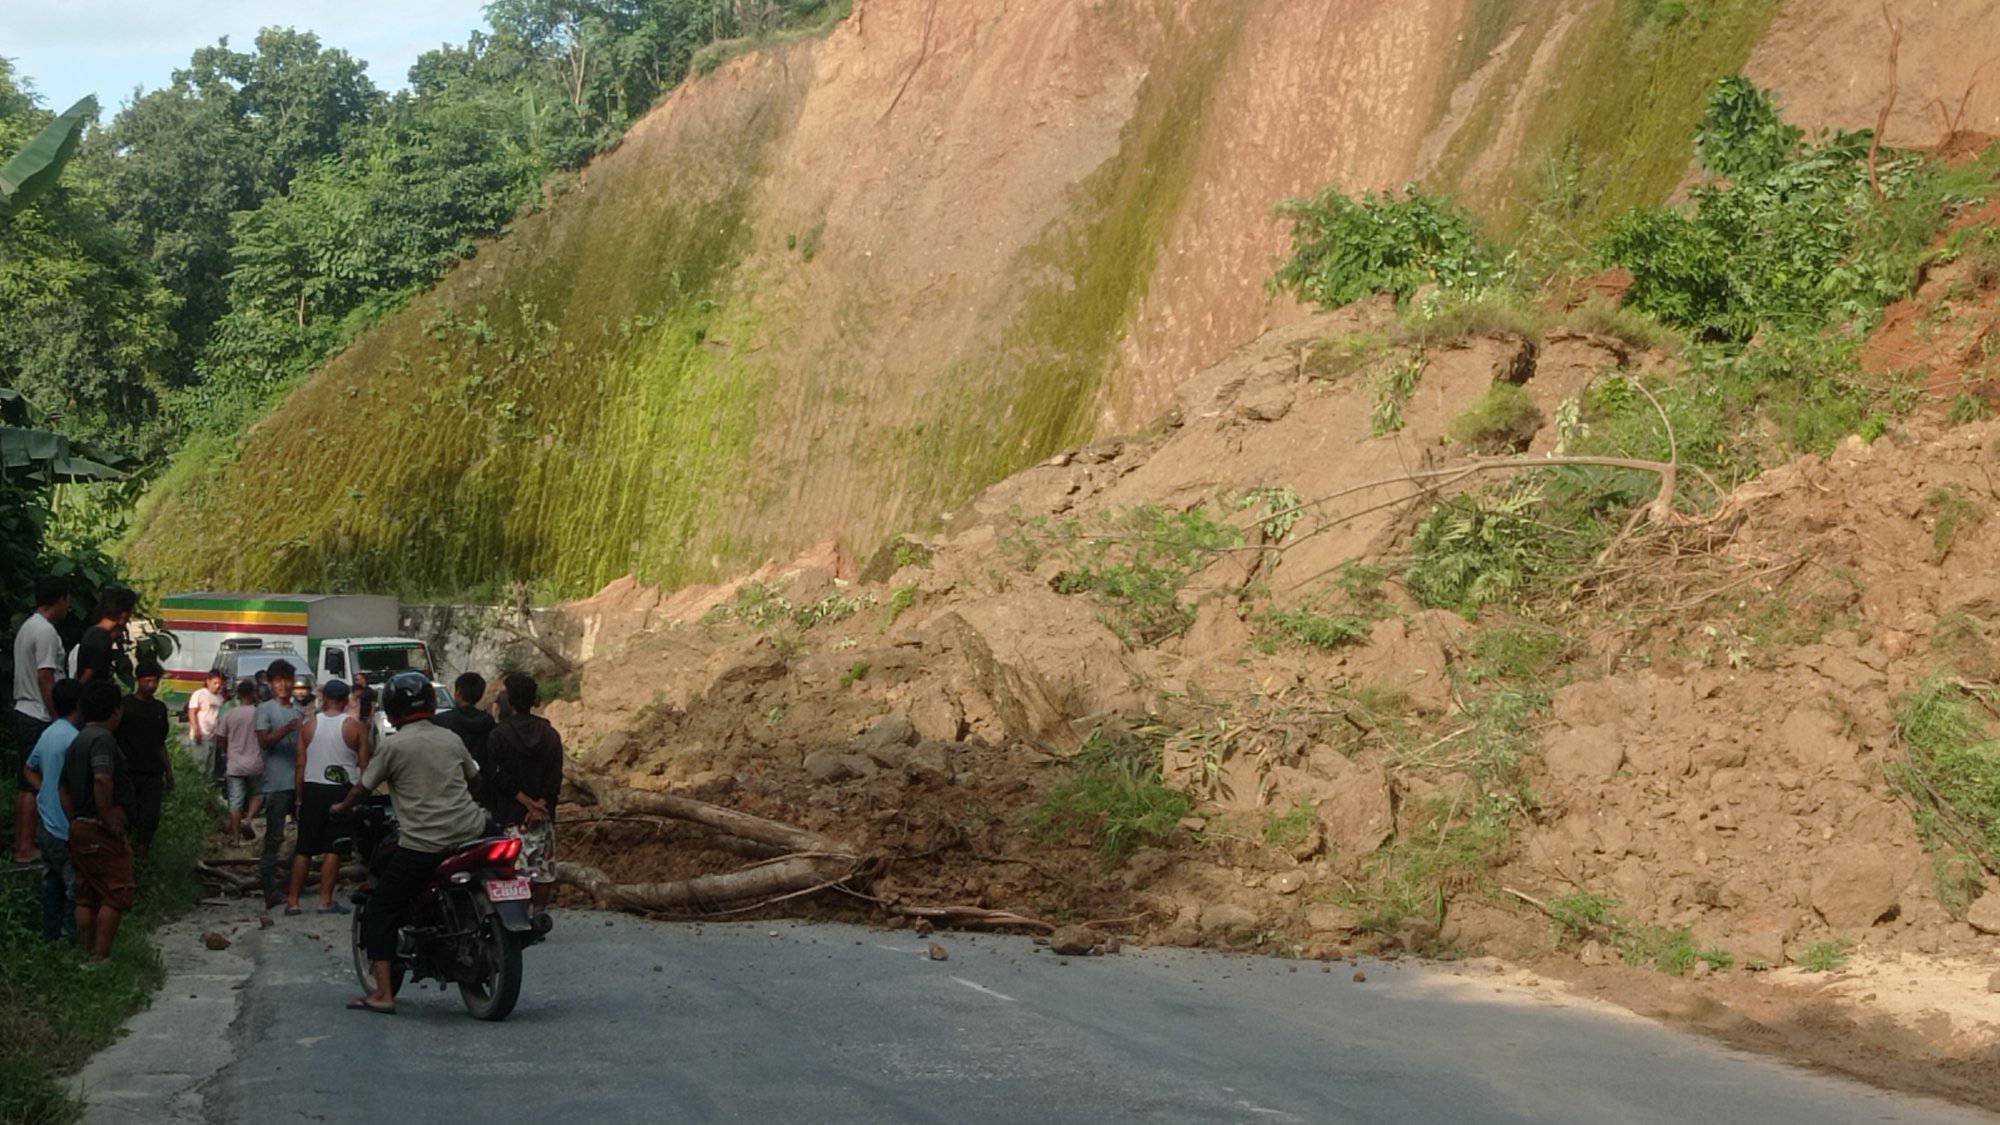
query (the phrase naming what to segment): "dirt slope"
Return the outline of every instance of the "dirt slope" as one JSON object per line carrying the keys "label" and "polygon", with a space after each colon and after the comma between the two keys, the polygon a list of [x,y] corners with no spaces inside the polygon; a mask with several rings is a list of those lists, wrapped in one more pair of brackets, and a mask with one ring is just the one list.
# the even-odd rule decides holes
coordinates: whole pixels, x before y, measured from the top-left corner
{"label": "dirt slope", "polygon": [[[1120,918],[1136,938],[1326,956],[1362,948],[1497,953],[1753,1047],[1762,1026],[1770,1047],[1901,1085],[1992,1103],[2000,1087],[1917,1056],[1973,1060],[1995,1048],[1984,995],[1898,983],[1962,978],[1994,950],[1990,900],[1944,902],[1938,869],[1895,787],[1898,702],[1941,666],[1987,677],[1992,590],[1980,562],[2000,547],[2000,523],[1965,517],[1940,555],[1938,495],[1999,501],[1987,472],[2000,423],[1938,424],[1775,469],[1730,498],[1723,531],[1690,557],[1633,561],[1649,578],[1579,605],[1551,705],[1524,759],[1536,801],[1491,876],[1452,885],[1435,918],[1382,928],[1354,900],[1383,879],[1383,857],[1423,835],[1431,802],[1477,801],[1478,784],[1462,763],[1423,753],[1431,738],[1478,719],[1470,693],[1492,624],[1416,607],[1397,591],[1362,643],[1326,653],[1272,641],[1269,612],[1322,595],[1341,562],[1398,557],[1410,527],[1409,483],[1358,486],[1464,460],[1445,428],[1496,380],[1523,384],[1545,420],[1526,448],[1547,452],[1563,402],[1618,370],[1672,364],[1613,339],[1555,330],[1539,341],[1479,336],[1431,348],[1396,434],[1370,435],[1379,369],[1332,370],[1319,342],[1383,328],[1389,310],[1362,305],[1279,329],[1184,383],[1170,411],[1136,436],[1071,449],[984,492],[940,536],[893,559],[847,560],[834,545],[735,583],[663,596],[623,582],[571,613],[593,631],[579,699],[550,707],[588,771],[639,789],[692,793],[824,831],[883,859],[866,886],[883,902],[961,903],[1055,917]],[[1352,491],[1287,534],[1282,552],[1227,553],[1187,581],[1192,628],[1156,646],[1126,644],[1100,602],[1061,592],[1075,559],[1049,529],[1106,527],[1137,507],[1233,513],[1236,496],[1281,482],[1307,498]],[[1166,729],[1167,780],[1203,795],[1165,844],[1106,861],[1085,836],[1036,829],[1038,811],[1084,735],[1105,726]],[[1609,897],[1632,932],[1683,933],[1733,968],[1678,977],[1617,966],[1607,943],[1561,944],[1535,905],[1582,892]],[[608,823],[582,829],[576,854],[636,879],[742,862],[660,829]],[[1783,967],[1831,941],[1854,945],[1853,988]],[[1281,839],[1269,826],[1304,805],[1311,821]],[[1380,738],[1392,710],[1416,737]],[[1230,516],[1257,541],[1261,508]]]}
{"label": "dirt slope", "polygon": [[[714,579],[835,536],[863,555],[900,530],[933,524],[981,488],[1062,449],[1142,424],[1170,402],[1181,381],[1300,311],[1263,287],[1286,236],[1272,204],[1330,183],[1355,192],[1421,178],[1498,216],[1520,216],[1548,159],[1570,153],[1604,177],[1604,205],[1655,201],[1683,177],[1690,129],[1712,80],[1749,57],[1772,6],[1741,0],[1712,20],[1608,0],[1532,5],[1505,0],[1327,3],[1022,0],[1002,6],[872,0],[825,39],[751,54],[678,90],[552,203],[353,344],[235,445],[193,449],[153,492],[128,556],[159,587],[331,587],[456,594],[517,581],[573,597],[627,572],[664,584]],[[1818,124],[1868,125],[1866,3],[1796,0],[1782,5],[1752,71],[1784,88],[1789,109]],[[1970,83],[1986,7],[1955,5],[1910,14],[1897,136],[1919,129],[1927,101]],[[235,552],[230,528],[260,506],[272,464],[345,504],[285,503],[256,529],[280,551]],[[415,490],[439,496],[421,513],[382,502]],[[1985,86],[1975,86],[1966,127],[1991,115]]]}

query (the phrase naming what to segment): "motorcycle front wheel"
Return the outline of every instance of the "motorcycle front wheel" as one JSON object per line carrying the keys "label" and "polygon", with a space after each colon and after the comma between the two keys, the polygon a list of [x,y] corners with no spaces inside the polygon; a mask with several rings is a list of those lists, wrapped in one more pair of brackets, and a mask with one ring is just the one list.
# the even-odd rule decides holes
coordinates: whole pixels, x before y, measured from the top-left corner
{"label": "motorcycle front wheel", "polygon": [[522,974],[522,942],[491,919],[487,919],[473,940],[479,944],[475,959],[480,979],[459,982],[461,997],[468,1011],[476,1018],[489,1021],[503,1020],[510,1014],[518,999]]}
{"label": "motorcycle front wheel", "polygon": [[[363,926],[363,919],[368,908],[366,903],[362,903],[354,911],[352,917],[352,948],[354,965],[358,980],[364,992],[372,993],[376,986],[372,961],[367,954]],[[405,969],[401,961],[391,961],[391,996],[398,995],[405,976]]]}

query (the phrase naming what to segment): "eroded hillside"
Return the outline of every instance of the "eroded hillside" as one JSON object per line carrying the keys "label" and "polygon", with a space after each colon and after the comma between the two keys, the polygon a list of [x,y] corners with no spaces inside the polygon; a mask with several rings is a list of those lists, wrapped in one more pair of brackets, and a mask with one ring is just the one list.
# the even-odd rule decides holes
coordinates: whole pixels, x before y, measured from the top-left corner
{"label": "eroded hillside", "polygon": [[[574,595],[628,571],[661,583],[710,578],[836,534],[862,552],[904,527],[927,526],[980,488],[1069,445],[1144,422],[1188,375],[1298,310],[1263,287],[1286,233],[1272,205],[1330,182],[1358,191],[1424,177],[1507,223],[1520,219],[1552,156],[1568,163],[1600,212],[1662,197],[1684,177],[1690,129],[1713,79],[1744,64],[1774,7],[1762,0],[1697,5],[1426,3],[1078,4],[1057,0],[992,7],[870,0],[828,38],[752,54],[679,90],[562,195],[350,347],[229,448],[191,451],[155,489],[129,553],[138,571],[164,586],[360,587],[455,594],[517,580]],[[1933,19],[1907,37],[1903,56],[1917,64],[1959,41]],[[1794,58],[1768,64],[1766,80],[1810,90],[1834,77]],[[234,550],[229,530],[274,493],[282,502],[258,518],[259,552]],[[388,499],[434,496],[420,511]]]}

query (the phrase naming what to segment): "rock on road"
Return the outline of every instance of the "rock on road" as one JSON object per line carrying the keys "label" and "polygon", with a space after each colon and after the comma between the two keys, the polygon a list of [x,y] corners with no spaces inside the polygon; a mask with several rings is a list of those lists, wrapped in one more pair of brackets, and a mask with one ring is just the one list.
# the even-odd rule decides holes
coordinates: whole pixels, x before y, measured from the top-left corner
{"label": "rock on road", "polygon": [[[356,992],[343,919],[303,915],[262,930],[240,910],[213,908],[161,934],[171,977],[154,1005],[79,1077],[91,1122],[329,1122],[553,1120],[598,1123],[675,1121],[844,1122],[1632,1122],[1757,1121],[1758,1125],[1994,1121],[1983,1114],[1752,1058],[1591,1004],[1548,1000],[1492,977],[1459,977],[1433,969],[1363,962],[1364,983],[1351,967],[1158,949],[1062,960],[1012,936],[940,934],[950,959],[933,961],[923,938],[838,925],[662,926],[620,916],[563,911],[551,942],[527,950],[524,997],[510,1021],[483,1025],[466,1016],[454,990],[408,989],[393,1019],[342,1009]],[[208,952],[199,935],[216,928],[236,939],[230,950]]]}

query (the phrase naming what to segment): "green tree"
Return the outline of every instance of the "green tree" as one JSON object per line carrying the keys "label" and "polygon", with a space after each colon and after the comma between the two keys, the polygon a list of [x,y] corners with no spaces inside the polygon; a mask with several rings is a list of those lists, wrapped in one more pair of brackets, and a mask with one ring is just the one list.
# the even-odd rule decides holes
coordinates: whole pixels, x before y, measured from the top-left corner
{"label": "green tree", "polygon": [[234,233],[233,216],[285,191],[301,171],[338,152],[383,105],[383,96],[365,76],[365,64],[338,50],[323,48],[315,35],[274,27],[259,33],[252,53],[233,50],[226,39],[197,51],[166,88],[135,96],[90,148],[91,164],[106,186],[112,214],[178,301],[171,317],[175,382],[193,382],[198,356],[229,307],[228,277]]}
{"label": "green tree", "polygon": [[[153,453],[160,452],[160,435],[152,424],[162,362],[171,337],[165,316],[171,301],[135,250],[110,221],[103,200],[103,186],[71,167],[55,185],[0,217],[0,384],[13,389],[40,415],[55,419],[73,436]],[[0,153],[14,153],[41,131],[53,115],[38,108],[0,60]]]}

